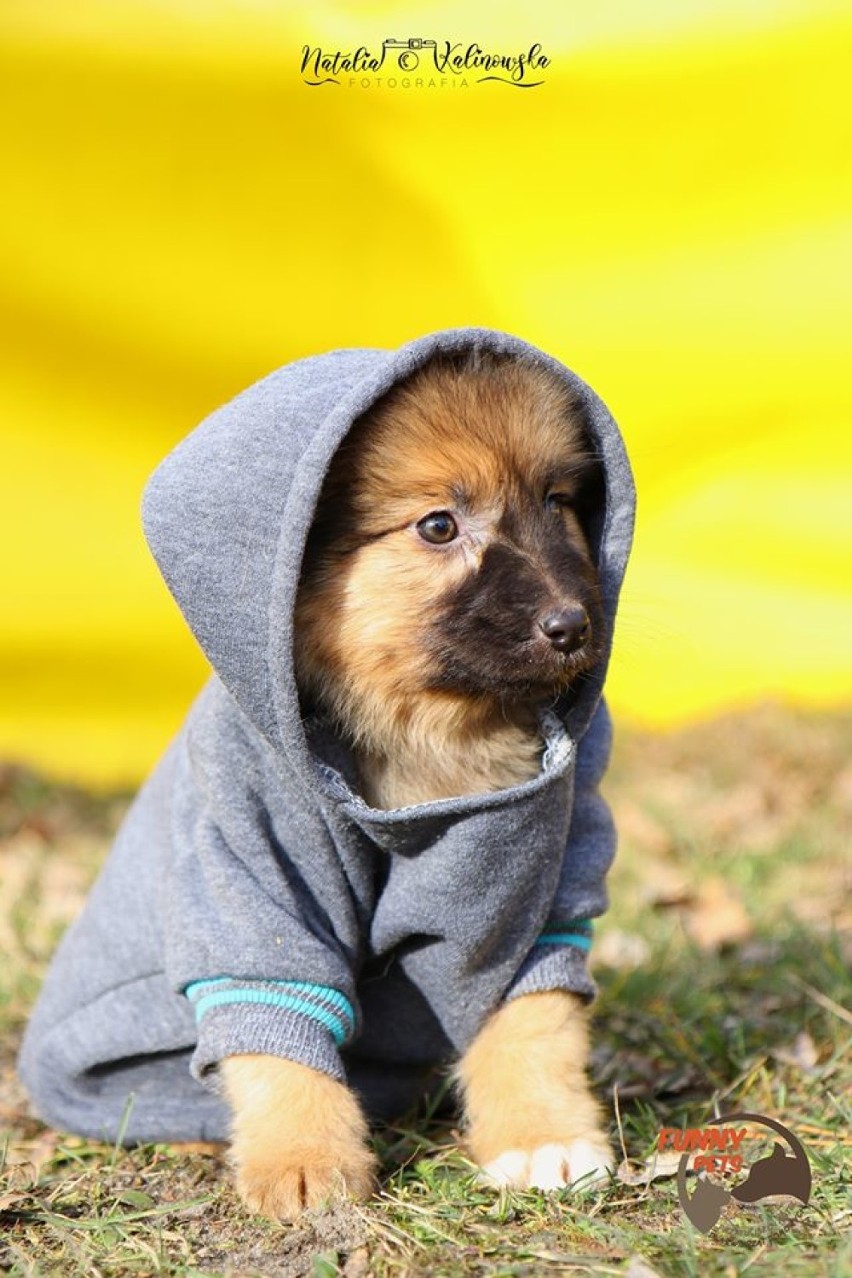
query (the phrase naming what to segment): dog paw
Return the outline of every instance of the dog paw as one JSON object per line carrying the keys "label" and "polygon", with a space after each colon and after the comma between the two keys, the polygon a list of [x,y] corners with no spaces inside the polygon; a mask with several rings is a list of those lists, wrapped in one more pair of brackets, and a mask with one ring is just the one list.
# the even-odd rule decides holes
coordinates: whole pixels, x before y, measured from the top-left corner
{"label": "dog paw", "polygon": [[343,1083],[296,1062],[260,1055],[228,1057],[221,1065],[226,1091],[232,1110],[232,1134],[231,1157],[238,1193],[248,1209],[276,1219],[294,1219],[306,1208],[314,1208],[342,1198],[367,1198],[373,1190],[375,1158],[369,1146],[367,1124],[355,1097]]}
{"label": "dog paw", "polygon": [[607,1178],[614,1165],[611,1151],[605,1142],[578,1139],[568,1143],[547,1143],[528,1151],[510,1149],[500,1154],[481,1168],[480,1176],[484,1183],[519,1189],[559,1190],[570,1187],[580,1191],[597,1186]]}
{"label": "dog paw", "polygon": [[578,998],[561,991],[544,991],[521,996],[501,1006],[488,1019],[458,1065],[457,1077],[462,1089],[467,1128],[466,1145],[484,1180],[507,1187],[555,1190],[571,1187],[582,1189],[602,1181],[614,1164],[598,1107],[584,1073],[588,1054],[587,1011]]}
{"label": "dog paw", "polygon": [[294,1220],[303,1210],[325,1206],[347,1198],[367,1199],[373,1188],[373,1159],[368,1149],[358,1147],[345,1154],[341,1150],[303,1149],[297,1152],[287,1151],[273,1161],[248,1158],[236,1159],[236,1186],[241,1199],[248,1209],[274,1219]]}

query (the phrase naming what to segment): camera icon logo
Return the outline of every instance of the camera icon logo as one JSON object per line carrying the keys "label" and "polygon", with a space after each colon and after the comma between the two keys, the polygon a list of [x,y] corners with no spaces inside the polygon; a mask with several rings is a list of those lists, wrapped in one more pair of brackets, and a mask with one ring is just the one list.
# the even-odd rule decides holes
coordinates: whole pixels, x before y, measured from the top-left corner
{"label": "camera icon logo", "polygon": [[420,55],[422,51],[428,48],[436,49],[436,41],[414,37],[406,40],[389,38],[383,41],[383,50],[395,49],[400,51],[396,55],[399,69],[406,72],[416,71],[420,63]]}

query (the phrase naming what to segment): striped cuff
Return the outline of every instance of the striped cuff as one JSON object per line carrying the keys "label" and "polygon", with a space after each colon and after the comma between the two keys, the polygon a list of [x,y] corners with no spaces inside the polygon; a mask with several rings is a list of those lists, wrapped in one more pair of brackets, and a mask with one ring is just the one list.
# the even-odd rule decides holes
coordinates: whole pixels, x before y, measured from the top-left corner
{"label": "striped cuff", "polygon": [[589,919],[576,919],[567,921],[547,924],[535,942],[535,946],[560,946],[565,945],[572,946],[587,954],[591,948],[593,933],[593,922]]}
{"label": "striped cuff", "polygon": [[304,1017],[328,1031],[339,1049],[353,1038],[356,1025],[356,1016],[352,1004],[344,995],[334,988],[308,982],[270,980],[256,981],[223,976],[191,982],[184,989],[184,994],[194,1006],[196,1021],[199,1025],[204,1017],[214,1009],[237,1005],[265,1006]]}
{"label": "striped cuff", "polygon": [[552,990],[562,990],[576,994],[588,1002],[595,997],[596,987],[587,967],[587,957],[592,941],[592,922],[588,919],[573,919],[548,923],[535,942],[505,996],[507,1000],[527,994]]}

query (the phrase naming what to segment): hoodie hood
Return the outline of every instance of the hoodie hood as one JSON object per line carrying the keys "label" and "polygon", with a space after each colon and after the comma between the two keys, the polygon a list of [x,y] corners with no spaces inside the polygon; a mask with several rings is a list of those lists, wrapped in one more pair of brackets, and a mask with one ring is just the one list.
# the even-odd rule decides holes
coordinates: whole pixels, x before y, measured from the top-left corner
{"label": "hoodie hood", "polygon": [[164,578],[217,675],[255,726],[313,785],[315,773],[302,722],[293,666],[293,611],[305,544],[327,468],[350,428],[383,394],[439,353],[457,353],[475,349],[518,356],[551,370],[566,382],[584,408],[588,432],[605,475],[605,507],[592,530],[592,552],[597,566],[607,627],[605,656],[594,670],[566,695],[557,711],[574,739],[582,737],[600,698],[610,650],[618,597],[630,548],[634,515],[634,490],[629,464],[618,429],[606,406],[584,382],[558,361],[513,336],[486,329],[462,328],[433,333],[393,350],[343,350],[294,362],[269,375],[211,415],[161,463],[146,487],[143,503],[144,532]]}

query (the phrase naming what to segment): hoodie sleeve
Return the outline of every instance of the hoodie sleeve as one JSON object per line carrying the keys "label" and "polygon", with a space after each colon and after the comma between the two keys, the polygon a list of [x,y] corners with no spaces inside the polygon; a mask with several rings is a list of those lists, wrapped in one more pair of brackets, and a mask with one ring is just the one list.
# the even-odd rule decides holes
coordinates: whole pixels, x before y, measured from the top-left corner
{"label": "hoodie sleeve", "polygon": [[598,790],[609,760],[612,738],[611,719],[602,699],[578,748],[571,824],[558,886],[545,925],[507,994],[507,998],[548,990],[565,989],[591,1001],[597,989],[586,965],[592,941],[593,919],[604,913],[608,905],[605,878],[615,855],[616,831],[609,807]]}
{"label": "hoodie sleeve", "polygon": [[327,831],[310,803],[294,802],[292,786],[282,784],[281,769],[287,766],[245,719],[222,687],[213,681],[190,718],[178,756],[172,812],[173,859],[166,887],[166,968],[170,984],[193,1004],[199,1034],[191,1072],[202,1081],[223,1057],[241,1053],[272,1054],[295,1060],[341,1079],[345,1076],[338,1051],[355,1035],[359,1020],[353,973],[358,959],[358,924],[353,896]]}

